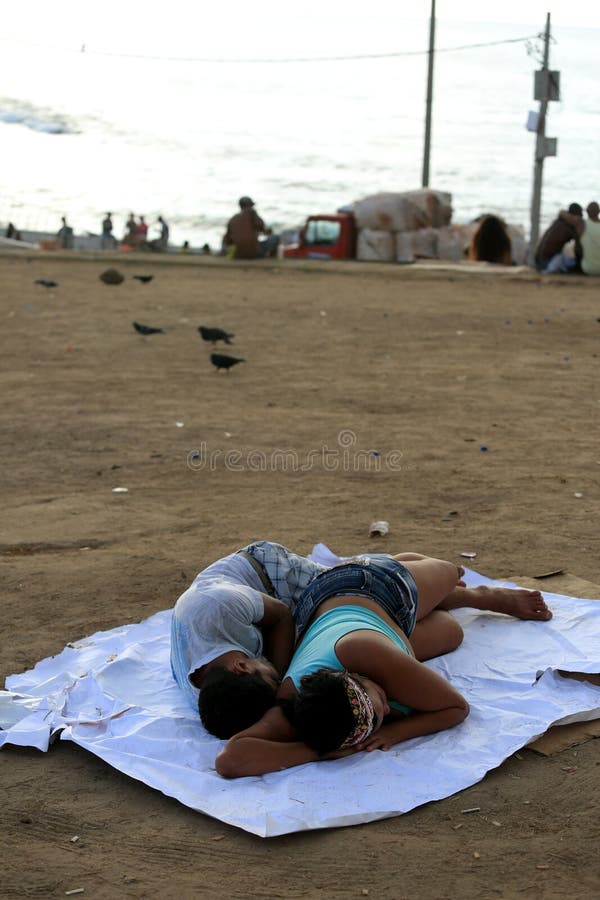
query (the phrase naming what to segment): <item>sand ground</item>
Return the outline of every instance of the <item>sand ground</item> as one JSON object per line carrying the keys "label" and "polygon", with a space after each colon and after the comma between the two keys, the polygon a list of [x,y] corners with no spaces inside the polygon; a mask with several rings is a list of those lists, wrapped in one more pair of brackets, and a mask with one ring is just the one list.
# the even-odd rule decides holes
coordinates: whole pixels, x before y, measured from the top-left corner
{"label": "sand ground", "polygon": [[[477,552],[474,568],[492,577],[531,576],[559,568],[598,583],[600,294],[598,280],[573,277],[551,281],[523,273],[350,264],[266,262],[243,264],[213,259],[114,258],[127,280],[112,288],[98,281],[109,258],[7,253],[0,257],[2,480],[0,555],[3,589],[0,640],[2,678],[62,649],[67,641],[169,608],[201,567],[253,539],[270,538],[305,553],[320,539],[339,552],[417,550],[460,562],[464,549]],[[0,897],[53,897],[81,887],[86,897],[345,898],[596,898],[599,888],[597,799],[600,787],[600,742],[594,740],[547,759],[524,749],[464,793],[400,816],[364,826],[262,840],[197,813],[120,774],[74,745],[57,743],[48,754],[8,748],[0,754],[3,861]],[[235,333],[233,353],[246,359],[228,374],[214,372],[196,329],[199,324],[223,326]],[[165,334],[143,339],[132,330],[132,320],[163,327]],[[369,522],[388,519],[389,536],[369,541]],[[60,282],[53,291],[34,284],[39,276]],[[153,283],[142,286],[131,274],[154,272]],[[275,450],[292,451],[285,470]]]}

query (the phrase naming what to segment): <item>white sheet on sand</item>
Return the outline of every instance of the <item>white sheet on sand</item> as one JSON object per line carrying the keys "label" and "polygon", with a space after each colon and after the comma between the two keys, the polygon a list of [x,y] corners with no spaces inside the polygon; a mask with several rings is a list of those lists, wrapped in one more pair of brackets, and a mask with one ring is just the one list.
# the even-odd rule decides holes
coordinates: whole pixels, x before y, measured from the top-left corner
{"label": "white sheet on sand", "polygon": [[[457,728],[401,744],[389,751],[357,755],[343,760],[314,763],[266,776],[224,781],[213,768],[221,742],[205,733],[194,710],[172,680],[169,663],[170,610],[160,612],[145,621],[95,634],[66,647],[61,653],[38,663],[32,670],[8,678],[0,702],[0,747],[4,743],[47,750],[53,738],[71,741],[92,752],[116,768],[192,808],[263,837],[298,831],[356,824],[401,814],[423,803],[447,797],[479,781],[491,769],[556,723],[600,717],[600,687],[561,677],[556,670],[590,673],[600,672],[600,602],[544,594],[555,615],[549,623],[531,623],[467,609],[455,613],[465,631],[464,643],[456,652],[429,663],[463,693],[471,704],[471,715]],[[337,560],[322,544],[313,549],[314,558],[327,563]],[[467,584],[510,584],[491,581],[468,570]]]}

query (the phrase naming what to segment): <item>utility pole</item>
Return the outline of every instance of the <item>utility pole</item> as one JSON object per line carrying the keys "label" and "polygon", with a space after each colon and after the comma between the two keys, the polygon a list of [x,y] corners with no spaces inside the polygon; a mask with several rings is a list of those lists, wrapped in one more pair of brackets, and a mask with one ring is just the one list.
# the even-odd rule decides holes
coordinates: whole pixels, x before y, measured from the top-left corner
{"label": "utility pole", "polygon": [[433,86],[434,59],[435,41],[435,19],[436,5],[435,0],[431,0],[428,61],[428,75],[427,86],[426,109],[424,152],[422,176],[422,187],[429,187],[429,182],[430,153],[431,137],[431,129]]}
{"label": "utility pole", "polygon": [[546,25],[544,37],[544,48],[542,69],[535,72],[534,91],[534,99],[539,100],[540,104],[537,120],[532,200],[531,204],[530,237],[528,256],[528,264],[533,267],[535,263],[535,253],[539,237],[539,225],[541,204],[543,166],[544,159],[548,156],[556,156],[557,150],[557,140],[553,138],[547,138],[545,134],[546,119],[548,102],[559,99],[559,72],[549,70],[550,20],[550,13],[547,13]]}

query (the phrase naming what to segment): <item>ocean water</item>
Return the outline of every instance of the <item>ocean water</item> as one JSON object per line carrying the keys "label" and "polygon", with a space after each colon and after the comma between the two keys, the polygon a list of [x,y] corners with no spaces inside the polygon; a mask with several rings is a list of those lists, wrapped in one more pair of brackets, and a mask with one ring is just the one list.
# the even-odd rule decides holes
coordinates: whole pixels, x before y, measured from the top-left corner
{"label": "ocean water", "polygon": [[[120,33],[116,50],[85,48],[3,40],[0,51],[0,224],[13,221],[19,228],[54,231],[65,214],[77,233],[98,232],[104,211],[112,210],[117,234],[122,234],[130,210],[152,223],[160,213],[170,223],[172,243],[218,246],[226,223],[242,194],[252,195],[263,218],[276,229],[299,226],[309,213],[329,212],[371,193],[415,189],[421,185],[429,21],[404,20],[392,14],[362,31],[358,16],[341,28],[326,22],[292,33],[283,45],[272,38],[249,48],[242,42],[184,55],[168,42],[140,46]],[[533,71],[539,67],[541,41],[525,42],[543,30],[540,26],[437,22],[430,186],[453,194],[454,222],[465,222],[486,211],[495,211],[528,230],[535,136],[525,129],[527,112],[539,108],[533,97]],[[546,132],[558,140],[558,157],[545,160],[542,213],[542,227],[567,203],[600,200],[598,118],[600,91],[596,59],[600,30],[554,27],[550,64],[561,73],[561,101],[550,104]],[[464,46],[512,40],[493,46]]]}

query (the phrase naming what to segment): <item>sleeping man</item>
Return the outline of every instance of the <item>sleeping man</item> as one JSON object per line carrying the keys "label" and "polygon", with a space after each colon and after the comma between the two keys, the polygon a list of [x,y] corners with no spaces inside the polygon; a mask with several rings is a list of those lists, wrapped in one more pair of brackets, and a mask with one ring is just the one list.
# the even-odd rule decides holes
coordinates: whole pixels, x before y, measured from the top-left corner
{"label": "sleeping man", "polygon": [[296,637],[295,621],[302,627],[310,616],[307,606],[296,603],[310,582],[327,568],[293,553],[278,543],[259,541],[217,561],[199,573],[190,587],[181,595],[174,608],[171,631],[171,666],[174,678],[200,712],[203,723],[209,732],[221,737],[228,737],[257,721],[274,702],[276,689],[291,659]]}

